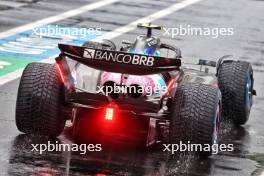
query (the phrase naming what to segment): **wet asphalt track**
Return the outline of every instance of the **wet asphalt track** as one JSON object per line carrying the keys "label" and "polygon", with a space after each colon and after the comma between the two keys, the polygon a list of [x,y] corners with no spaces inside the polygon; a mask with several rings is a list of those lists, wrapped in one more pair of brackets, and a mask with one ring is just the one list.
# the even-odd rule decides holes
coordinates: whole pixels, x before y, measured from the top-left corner
{"label": "wet asphalt track", "polygon": [[[224,152],[205,160],[201,160],[193,156],[185,156],[178,158],[171,158],[160,149],[145,151],[130,149],[121,149],[110,144],[103,152],[84,155],[67,152],[48,152],[41,155],[37,153],[31,152],[31,143],[43,143],[46,139],[35,137],[28,137],[18,132],[15,126],[15,101],[19,80],[12,81],[0,87],[0,175],[105,175],[129,175],[133,176],[140,175],[198,175],[237,176],[260,175],[264,167],[264,130],[263,126],[264,82],[264,15],[264,1],[244,0],[204,0],[154,22],[169,27],[176,27],[180,24],[202,27],[233,27],[235,32],[234,36],[215,39],[203,36],[179,37],[172,39],[167,36],[163,37],[163,41],[180,47],[185,58],[208,58],[215,59],[227,54],[233,54],[241,59],[252,63],[255,75],[255,87],[258,95],[255,100],[250,119],[246,125],[240,128],[235,128],[226,123],[222,125],[221,143],[233,143],[235,147],[235,152]],[[110,31],[169,6],[176,1],[171,0],[157,1],[139,1],[126,0],[54,23],[72,26],[102,27],[103,31]],[[66,1],[52,0],[40,1],[26,0],[20,2],[18,6],[14,4],[2,5],[0,0],[0,32],[72,9],[94,1],[79,0],[75,1]],[[124,39],[133,39],[140,31],[134,30],[113,40],[119,42]],[[66,130],[58,139],[63,143],[71,143],[71,137]]]}

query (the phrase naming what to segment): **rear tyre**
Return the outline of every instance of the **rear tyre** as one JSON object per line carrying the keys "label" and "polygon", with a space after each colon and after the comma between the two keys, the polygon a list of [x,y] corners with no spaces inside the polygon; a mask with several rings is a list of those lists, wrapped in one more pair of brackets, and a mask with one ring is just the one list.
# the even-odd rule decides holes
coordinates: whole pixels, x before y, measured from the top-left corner
{"label": "rear tyre", "polygon": [[220,98],[220,93],[218,88],[212,87],[208,85],[192,83],[187,83],[178,87],[171,107],[172,111],[170,123],[170,143],[175,144],[180,144],[181,141],[184,144],[198,144],[199,146],[208,147],[206,150],[203,148],[198,148],[196,152],[203,157],[207,157],[211,155],[213,151],[212,148],[213,144],[218,144],[218,135],[220,124],[221,107]]}
{"label": "rear tyre", "polygon": [[242,125],[246,123],[249,117],[251,107],[253,103],[253,72],[251,64],[247,62],[239,61],[229,61],[221,64],[218,71],[218,77],[219,87],[221,91],[223,98],[223,116],[227,119],[231,119],[235,125]]}
{"label": "rear tyre", "polygon": [[29,134],[36,134],[48,136],[52,137],[56,137],[61,134],[64,128],[66,119],[63,115],[62,110],[62,105],[64,96],[63,91],[63,85],[58,73],[55,65],[48,64],[44,63],[29,63],[26,67],[22,75],[19,86],[18,91],[16,106],[16,125],[19,131]]}

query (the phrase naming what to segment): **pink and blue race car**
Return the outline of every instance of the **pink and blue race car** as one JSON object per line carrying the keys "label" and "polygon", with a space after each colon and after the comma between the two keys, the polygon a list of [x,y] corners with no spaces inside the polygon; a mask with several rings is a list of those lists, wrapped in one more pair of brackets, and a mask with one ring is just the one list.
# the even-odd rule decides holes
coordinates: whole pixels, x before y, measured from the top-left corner
{"label": "pink and blue race car", "polygon": [[[160,38],[152,35],[152,29],[161,30],[160,26],[149,24],[139,24],[138,28],[147,28],[147,34],[137,36],[134,42],[122,41],[122,47],[118,49],[112,41],[104,40],[99,42],[91,41],[86,43],[82,46],[59,44],[60,54],[56,59],[56,64],[36,63],[30,63],[24,70],[19,87],[16,108],[16,125],[21,132],[56,137],[60,135],[64,129],[66,120],[71,120],[73,137],[76,141],[113,139],[121,141],[131,141],[149,146],[159,142],[168,143],[188,142],[211,146],[218,143],[221,118],[231,119],[235,125],[244,125],[249,117],[251,107],[253,103],[253,97],[256,93],[253,87],[254,83],[252,65],[247,62],[236,60],[231,56],[224,56],[216,62],[200,59],[196,65],[185,64],[179,48],[161,42]],[[210,156],[212,150],[197,152],[201,155]],[[163,56],[163,51],[169,51],[173,53],[171,57]],[[216,67],[215,71],[211,73],[209,67]]]}

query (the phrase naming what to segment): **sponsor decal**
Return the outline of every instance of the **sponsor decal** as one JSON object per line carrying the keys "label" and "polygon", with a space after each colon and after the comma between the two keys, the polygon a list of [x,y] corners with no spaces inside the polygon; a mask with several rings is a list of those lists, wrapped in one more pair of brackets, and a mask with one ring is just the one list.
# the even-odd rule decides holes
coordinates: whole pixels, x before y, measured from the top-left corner
{"label": "sponsor decal", "polygon": [[49,58],[56,55],[60,52],[58,48],[58,43],[66,43],[76,45],[82,45],[83,43],[93,39],[103,34],[97,31],[89,32],[83,30],[83,28],[76,28],[54,25],[45,25],[38,28],[26,31],[4,38],[0,39],[0,76],[4,75],[11,72],[24,67],[26,64],[31,62]]}
{"label": "sponsor decal", "polygon": [[83,57],[93,59],[94,57],[95,50],[93,49],[85,49],[84,52]]}
{"label": "sponsor decal", "polygon": [[85,49],[83,55],[84,58],[99,60],[102,60],[110,62],[115,62],[119,63],[136,65],[149,66],[153,66],[154,64],[154,59],[156,59],[152,56],[142,55],[134,54],[119,52],[108,51],[100,50],[89,49]]}

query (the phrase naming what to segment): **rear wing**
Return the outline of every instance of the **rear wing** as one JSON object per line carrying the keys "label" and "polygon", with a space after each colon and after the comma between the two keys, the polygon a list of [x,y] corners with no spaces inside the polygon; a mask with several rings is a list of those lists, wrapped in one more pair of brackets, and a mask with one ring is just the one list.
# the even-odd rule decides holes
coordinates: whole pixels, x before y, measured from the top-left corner
{"label": "rear wing", "polygon": [[152,56],[141,54],[135,54],[118,51],[107,50],[90,48],[80,46],[76,46],[64,44],[59,44],[58,46],[61,51],[61,55],[58,57],[65,56],[70,58],[87,66],[100,70],[104,71],[120,73],[138,75],[145,75],[171,71],[178,70],[181,65],[181,60],[176,58],[168,58],[162,57]]}

